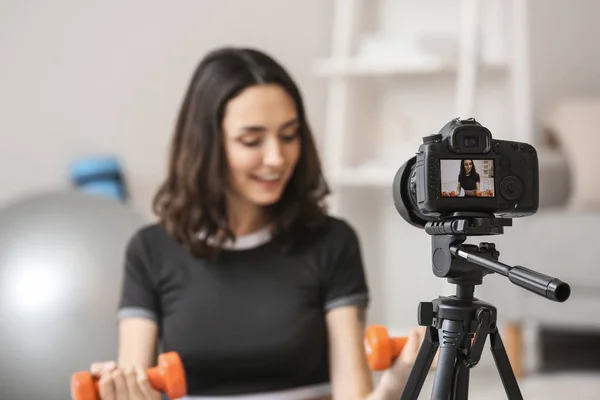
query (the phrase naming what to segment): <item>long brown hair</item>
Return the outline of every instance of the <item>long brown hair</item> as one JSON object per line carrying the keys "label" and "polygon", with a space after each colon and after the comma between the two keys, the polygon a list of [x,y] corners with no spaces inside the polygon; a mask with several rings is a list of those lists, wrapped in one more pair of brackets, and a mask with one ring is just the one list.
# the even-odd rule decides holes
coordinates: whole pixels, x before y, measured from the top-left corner
{"label": "long brown hair", "polygon": [[178,116],[171,145],[167,176],[154,197],[153,208],[161,223],[172,236],[190,250],[193,255],[200,258],[214,256],[218,251],[218,246],[208,244],[207,239],[219,234],[220,242],[235,238],[229,227],[225,199],[227,165],[223,141],[222,121],[228,101],[250,86],[261,84],[279,84],[293,99],[297,109],[301,147],[300,158],[280,200],[268,207],[273,225],[273,239],[284,250],[288,249],[303,235],[322,224],[326,219],[326,208],[323,200],[329,193],[329,188],[323,176],[319,158],[311,130],[307,121],[301,94],[291,77],[279,63],[264,53],[254,49],[226,47],[211,51],[200,62],[191,79]]}

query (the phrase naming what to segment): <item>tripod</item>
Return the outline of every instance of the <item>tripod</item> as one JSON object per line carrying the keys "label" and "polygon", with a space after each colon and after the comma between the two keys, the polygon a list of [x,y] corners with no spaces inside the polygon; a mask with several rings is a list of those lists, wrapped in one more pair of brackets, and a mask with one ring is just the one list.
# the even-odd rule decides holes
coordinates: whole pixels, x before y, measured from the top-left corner
{"label": "tripod", "polygon": [[497,307],[473,297],[475,286],[483,284],[483,278],[489,273],[498,273],[505,276],[515,284],[551,300],[562,302],[567,300],[570,295],[570,286],[559,280],[520,266],[511,267],[498,262],[499,253],[493,243],[482,242],[477,246],[462,243],[470,236],[503,234],[503,227],[512,225],[512,219],[500,219],[484,214],[457,214],[450,219],[427,223],[424,230],[432,236],[432,255],[433,271],[436,276],[448,278],[449,282],[456,285],[456,294],[448,297],[440,297],[430,302],[421,302],[418,311],[418,324],[428,327],[422,344],[400,400],[417,400],[436,352],[440,350],[432,391],[431,400],[468,400],[470,369],[479,362],[486,339],[490,337],[491,352],[509,400],[523,400],[522,396],[496,324],[497,318]]}

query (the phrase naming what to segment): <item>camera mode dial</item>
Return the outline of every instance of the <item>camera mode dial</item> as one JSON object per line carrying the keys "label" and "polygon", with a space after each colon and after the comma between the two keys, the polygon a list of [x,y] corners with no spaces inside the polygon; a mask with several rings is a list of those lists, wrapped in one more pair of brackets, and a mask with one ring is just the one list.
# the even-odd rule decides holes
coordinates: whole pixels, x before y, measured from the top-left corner
{"label": "camera mode dial", "polygon": [[434,134],[430,135],[423,137],[423,144],[429,144],[439,142],[441,142],[443,138],[444,137],[440,134]]}

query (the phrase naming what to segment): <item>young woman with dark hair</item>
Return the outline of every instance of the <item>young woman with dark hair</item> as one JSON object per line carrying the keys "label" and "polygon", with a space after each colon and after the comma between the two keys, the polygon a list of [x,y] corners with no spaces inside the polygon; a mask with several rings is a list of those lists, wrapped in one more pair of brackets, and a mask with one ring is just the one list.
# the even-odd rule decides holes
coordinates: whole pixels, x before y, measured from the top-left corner
{"label": "young woman with dark hair", "polygon": [[480,189],[480,177],[476,170],[476,168],[473,159],[461,159],[460,172],[458,177],[457,192],[459,195],[462,187],[464,191],[464,197],[476,197],[477,193]]}
{"label": "young woman with dark hair", "polygon": [[156,363],[157,351],[176,351],[181,356],[186,372],[189,399],[267,399],[288,400],[311,399],[398,399],[422,340],[423,329],[412,329],[405,349],[374,391],[364,349],[364,313],[370,298],[357,234],[346,221],[328,215],[324,201],[329,193],[300,92],[291,77],[273,58],[257,50],[231,47],[213,50],[201,61],[190,82],[175,127],[166,179],[154,197],[154,210],[160,220],[139,230],[128,244],[119,312],[119,351],[117,363],[93,363],[92,372],[100,377],[99,391],[103,400],[160,399],[160,395],[151,388],[143,371]]}

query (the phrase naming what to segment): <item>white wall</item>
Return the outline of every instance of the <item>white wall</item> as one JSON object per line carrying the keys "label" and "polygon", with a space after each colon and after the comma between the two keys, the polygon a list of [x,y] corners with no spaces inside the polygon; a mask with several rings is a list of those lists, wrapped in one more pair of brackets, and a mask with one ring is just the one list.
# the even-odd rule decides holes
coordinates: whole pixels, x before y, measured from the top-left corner
{"label": "white wall", "polygon": [[[274,55],[289,69],[302,88],[317,139],[321,141],[325,119],[326,81],[310,74],[310,64],[317,58],[328,56],[331,0],[181,0],[175,1],[139,0],[82,2],[74,0],[0,0],[0,205],[28,193],[68,185],[67,166],[74,157],[97,152],[115,153],[123,157],[135,207],[149,217],[151,197],[164,174],[168,142],[179,104],[190,75],[201,56],[213,47],[226,44],[259,46]],[[394,208],[388,187],[383,190],[364,188],[365,198],[357,200],[353,219],[359,223],[375,301],[375,320],[400,328],[416,323],[417,302],[432,300],[444,287],[431,271],[431,237],[406,223]],[[561,95],[600,94],[600,53],[594,39],[600,35],[600,3],[596,0],[530,0],[531,57],[534,116],[538,119]],[[408,89],[399,98],[389,100],[406,111],[421,110],[424,117],[410,125],[415,137],[435,132],[455,114],[451,92],[453,81],[442,77],[384,82],[391,88]],[[391,12],[379,18],[387,32],[412,31],[418,23],[442,30],[458,29],[457,22],[447,15],[459,16],[456,0],[437,13],[408,13],[403,25],[390,19]],[[499,98],[505,95],[501,79],[491,79],[489,94],[481,99],[479,119],[500,137],[510,138],[511,132],[502,132],[505,114]],[[493,28],[488,34],[492,41],[498,39]],[[406,158],[395,155],[399,168]],[[503,279],[498,284],[503,288],[511,284]],[[391,0],[381,0],[381,4],[392,6]],[[498,40],[500,50],[506,45]]]}
{"label": "white wall", "polygon": [[531,65],[533,111],[535,122],[540,123],[551,112],[557,101],[565,97],[589,96],[600,97],[600,50],[597,39],[600,35],[600,2],[596,0],[576,0],[572,1],[556,0],[529,0]]}
{"label": "white wall", "polygon": [[96,1],[56,0],[2,0],[0,7],[0,205],[29,193],[68,185],[67,167],[74,157],[101,152],[117,154],[123,159],[135,207],[149,217],[151,196],[164,175],[168,143],[178,108],[190,75],[201,57],[213,47],[231,44],[257,46],[269,52],[286,66],[298,83],[305,96],[309,116],[319,140],[324,123],[324,86],[310,72],[310,62],[326,54],[328,48],[330,4],[320,0],[283,1],[277,0],[193,0],[163,1],[154,0]]}

